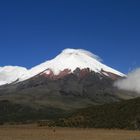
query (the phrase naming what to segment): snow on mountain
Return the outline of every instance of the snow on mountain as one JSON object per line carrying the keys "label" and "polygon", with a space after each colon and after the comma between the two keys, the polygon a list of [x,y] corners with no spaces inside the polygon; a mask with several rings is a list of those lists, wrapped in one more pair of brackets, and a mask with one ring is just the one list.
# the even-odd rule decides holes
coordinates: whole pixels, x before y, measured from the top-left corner
{"label": "snow on mountain", "polygon": [[58,74],[65,70],[67,69],[71,74],[76,68],[84,69],[88,68],[92,71],[96,72],[97,73],[104,73],[104,75],[109,76],[108,74],[114,74],[122,77],[125,76],[124,74],[116,70],[101,63],[101,59],[96,55],[88,51],[81,49],[65,49],[57,56],[53,59],[45,62],[32,68],[28,70],[26,68],[20,67],[16,67],[10,66],[0,67],[0,85],[8,84],[13,82],[17,80],[20,82],[26,80],[39,74],[43,72],[44,72],[49,75],[51,72],[55,75],[60,75]]}
{"label": "snow on mountain", "polygon": [[17,80],[24,74],[28,72],[28,70],[26,68],[17,66],[6,66],[4,67],[0,67],[0,85],[10,84],[11,83]]}
{"label": "snow on mountain", "polygon": [[57,75],[61,72],[66,69],[70,70],[72,73],[76,68],[85,69],[83,68],[88,68],[93,71],[99,73],[103,70],[108,72],[113,73],[119,76],[125,76],[124,74],[105,65],[100,62],[101,60],[98,56],[88,51],[81,49],[65,49],[57,56],[53,59],[45,62],[37,66],[36,66],[29,70],[27,75],[25,75],[20,79],[21,81],[32,77],[46,70],[46,71],[49,75],[49,70],[50,70],[55,74],[53,75]]}

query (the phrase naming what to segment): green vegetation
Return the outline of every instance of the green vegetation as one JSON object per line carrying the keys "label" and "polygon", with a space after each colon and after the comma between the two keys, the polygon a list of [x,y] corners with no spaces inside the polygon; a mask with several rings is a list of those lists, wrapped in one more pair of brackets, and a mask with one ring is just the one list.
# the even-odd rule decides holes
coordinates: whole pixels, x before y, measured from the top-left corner
{"label": "green vegetation", "polygon": [[135,129],[139,130],[140,128],[140,98],[124,101],[122,101],[118,103],[113,103],[101,105],[97,105],[93,106],[83,109],[75,110],[74,112],[70,112],[62,110],[55,108],[43,108],[37,109],[26,106],[21,105],[12,103],[6,100],[2,101],[0,101],[0,123],[2,126],[5,122],[14,123],[30,123],[35,122],[40,126],[48,125],[49,126],[73,127],[96,128],[110,128],[131,129]]}
{"label": "green vegetation", "polygon": [[[31,107],[20,104],[13,103],[7,100],[2,100],[4,101],[0,101],[0,124],[3,125],[3,124],[8,122],[11,123],[17,122],[20,123],[30,123],[35,122],[39,120],[56,120],[54,119],[59,118],[63,116],[66,116],[66,112],[63,111],[63,110],[55,108],[47,108],[41,107],[37,109],[35,108],[31,108]],[[67,115],[69,114],[68,112]]]}
{"label": "green vegetation", "polygon": [[79,110],[75,113],[73,113],[71,117],[66,119],[61,119],[55,123],[60,126],[77,127],[82,127],[101,128],[111,128],[130,129],[140,129],[140,98],[136,98],[131,100],[119,102],[120,103],[114,103],[102,105],[94,106],[85,109],[81,109]]}

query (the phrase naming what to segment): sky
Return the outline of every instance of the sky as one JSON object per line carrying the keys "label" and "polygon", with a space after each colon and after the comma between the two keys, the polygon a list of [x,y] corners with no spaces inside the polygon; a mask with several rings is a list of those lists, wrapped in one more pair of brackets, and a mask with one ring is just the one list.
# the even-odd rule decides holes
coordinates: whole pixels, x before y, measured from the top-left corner
{"label": "sky", "polygon": [[88,50],[102,58],[104,63],[122,72],[127,73],[131,70],[140,67],[140,0],[26,0],[22,1],[18,0],[5,0],[0,2],[0,66],[11,65],[16,65],[25,67],[30,68],[56,56],[58,54],[65,48],[79,48]]}

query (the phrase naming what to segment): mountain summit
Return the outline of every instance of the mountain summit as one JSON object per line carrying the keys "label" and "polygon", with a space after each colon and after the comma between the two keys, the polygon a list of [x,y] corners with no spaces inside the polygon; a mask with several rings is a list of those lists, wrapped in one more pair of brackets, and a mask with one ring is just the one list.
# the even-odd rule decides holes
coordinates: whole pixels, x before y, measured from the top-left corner
{"label": "mountain summit", "polygon": [[[13,75],[9,75],[10,83],[8,79],[7,82],[8,83],[0,81],[0,85],[7,84],[17,81],[21,81],[20,82],[31,78],[39,74],[46,74],[44,75],[49,76],[51,75],[59,77],[72,73],[78,68],[81,70],[85,69],[89,69],[89,71],[93,71],[96,73],[102,74],[109,77],[120,76],[118,77],[122,77],[126,76],[122,73],[114,69],[109,67],[102,63],[101,64],[101,59],[96,55],[88,51],[81,49],[65,49],[57,56],[53,59],[45,62],[32,68],[28,70],[26,70],[25,69],[24,74],[22,68],[22,75],[17,75],[16,80],[15,78],[11,79],[11,76]],[[4,72],[0,72],[0,77],[2,77],[6,74]],[[18,68],[17,73],[19,73],[19,69]],[[14,72],[15,74],[15,71]],[[58,76],[59,75],[61,76]]]}

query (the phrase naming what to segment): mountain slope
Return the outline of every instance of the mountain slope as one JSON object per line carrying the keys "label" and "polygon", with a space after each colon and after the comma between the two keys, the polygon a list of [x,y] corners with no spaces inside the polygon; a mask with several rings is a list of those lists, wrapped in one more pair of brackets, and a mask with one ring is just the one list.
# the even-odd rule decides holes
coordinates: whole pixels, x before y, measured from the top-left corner
{"label": "mountain slope", "polygon": [[116,89],[113,85],[114,80],[101,74],[90,71],[81,77],[81,70],[78,69],[72,73],[60,78],[54,79],[46,77],[43,75],[38,75],[32,78],[22,82],[5,86],[0,87],[0,100],[9,100],[18,103],[28,104],[30,106],[42,106],[55,108],[55,107],[66,110],[71,110],[79,108],[83,108],[92,105],[96,105],[108,103],[112,102],[116,102],[120,101],[124,99],[128,99],[136,97],[136,94],[123,91]]}

